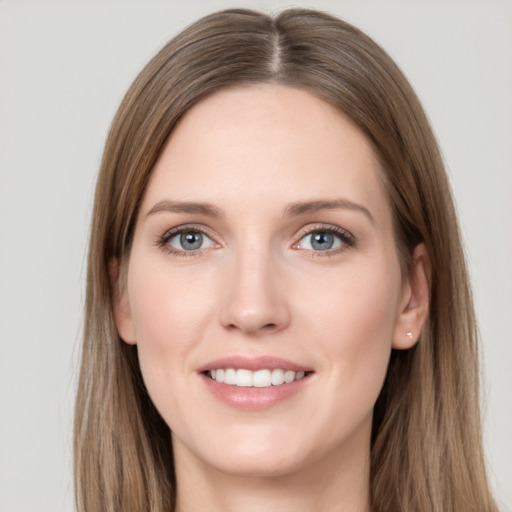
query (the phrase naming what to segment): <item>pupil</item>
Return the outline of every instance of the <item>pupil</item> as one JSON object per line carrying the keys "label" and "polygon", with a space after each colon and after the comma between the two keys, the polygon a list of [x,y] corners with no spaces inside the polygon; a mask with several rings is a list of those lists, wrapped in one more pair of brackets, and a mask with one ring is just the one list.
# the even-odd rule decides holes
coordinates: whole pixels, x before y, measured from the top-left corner
{"label": "pupil", "polygon": [[312,247],[316,250],[327,250],[332,248],[334,242],[334,238],[332,234],[326,233],[315,233],[312,238]]}
{"label": "pupil", "polygon": [[188,232],[190,233],[185,233],[181,234],[180,238],[180,242],[183,248],[187,250],[193,250],[198,249],[201,247],[203,240],[202,234],[198,233]]}

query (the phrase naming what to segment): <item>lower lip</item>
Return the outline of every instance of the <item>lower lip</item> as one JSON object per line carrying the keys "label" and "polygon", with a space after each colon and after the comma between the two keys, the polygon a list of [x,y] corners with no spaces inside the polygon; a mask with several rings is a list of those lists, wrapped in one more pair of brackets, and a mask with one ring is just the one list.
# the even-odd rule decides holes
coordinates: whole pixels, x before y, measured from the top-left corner
{"label": "lower lip", "polygon": [[293,382],[275,386],[264,387],[260,388],[256,387],[242,387],[220,383],[201,373],[200,375],[210,392],[218,399],[225,404],[236,409],[256,411],[270,408],[292,397],[300,392],[308,383],[312,375],[307,375],[303,378]]}

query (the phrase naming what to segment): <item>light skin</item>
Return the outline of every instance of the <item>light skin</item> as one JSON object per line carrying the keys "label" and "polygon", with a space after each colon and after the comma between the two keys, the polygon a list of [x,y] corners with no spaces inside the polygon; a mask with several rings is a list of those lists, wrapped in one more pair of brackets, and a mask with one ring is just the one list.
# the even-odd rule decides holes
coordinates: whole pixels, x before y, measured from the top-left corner
{"label": "light skin", "polygon": [[[270,84],[221,90],[194,106],[178,124],[156,164],[140,208],[126,274],[115,308],[118,330],[125,343],[137,344],[142,374],[152,400],[171,429],[177,477],[177,511],[328,511],[361,512],[369,510],[368,498],[370,438],[373,407],[383,383],[391,349],[408,349],[416,342],[428,312],[428,256],[422,244],[415,249],[409,271],[400,265],[393,230],[392,212],[383,182],[385,176],[370,144],[347,117],[305,91]],[[277,403],[256,410],[235,408],[213,396],[200,369],[209,362],[229,356],[282,358],[311,370],[298,392]]]}

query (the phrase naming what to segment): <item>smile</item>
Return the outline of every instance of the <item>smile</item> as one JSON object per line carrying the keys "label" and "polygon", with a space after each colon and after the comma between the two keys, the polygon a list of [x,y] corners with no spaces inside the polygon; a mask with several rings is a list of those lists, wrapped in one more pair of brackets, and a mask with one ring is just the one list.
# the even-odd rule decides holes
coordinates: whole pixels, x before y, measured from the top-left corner
{"label": "smile", "polygon": [[217,382],[239,387],[250,387],[263,388],[273,386],[278,386],[291,383],[302,379],[310,372],[301,371],[285,370],[280,368],[270,369],[261,369],[256,371],[252,371],[248,369],[220,368],[207,371],[206,375]]}
{"label": "smile", "polygon": [[305,388],[309,388],[315,380],[314,376],[316,372],[310,367],[288,360],[271,356],[247,357],[235,355],[222,358],[205,364],[196,370],[207,390],[216,398],[229,407],[249,411],[260,411],[271,408],[300,394]]}

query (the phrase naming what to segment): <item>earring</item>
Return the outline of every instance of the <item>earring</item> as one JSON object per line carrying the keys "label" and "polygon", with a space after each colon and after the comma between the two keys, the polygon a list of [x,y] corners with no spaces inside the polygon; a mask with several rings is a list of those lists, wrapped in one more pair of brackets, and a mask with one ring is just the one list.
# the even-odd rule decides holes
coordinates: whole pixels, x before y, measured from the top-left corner
{"label": "earring", "polygon": [[407,332],[406,335],[411,341],[413,337],[413,336],[412,332]]}

